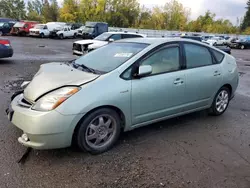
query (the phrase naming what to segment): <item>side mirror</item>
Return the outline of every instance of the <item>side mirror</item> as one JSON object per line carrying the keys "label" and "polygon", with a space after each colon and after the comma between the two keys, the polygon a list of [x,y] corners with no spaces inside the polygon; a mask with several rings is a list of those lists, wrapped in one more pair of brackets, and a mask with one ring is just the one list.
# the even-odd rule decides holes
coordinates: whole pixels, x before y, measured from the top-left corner
{"label": "side mirror", "polygon": [[114,40],[115,39],[111,38],[110,37],[109,42],[114,42]]}
{"label": "side mirror", "polygon": [[136,75],[137,77],[141,77],[149,75],[152,73],[152,66],[150,65],[143,65],[139,67],[138,74]]}

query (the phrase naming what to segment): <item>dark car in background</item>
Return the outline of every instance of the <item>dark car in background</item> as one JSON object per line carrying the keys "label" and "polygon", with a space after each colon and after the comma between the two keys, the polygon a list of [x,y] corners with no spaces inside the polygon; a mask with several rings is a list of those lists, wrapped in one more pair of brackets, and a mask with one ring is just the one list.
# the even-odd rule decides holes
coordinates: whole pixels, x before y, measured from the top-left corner
{"label": "dark car in background", "polygon": [[93,39],[101,34],[105,32],[108,32],[108,24],[104,22],[87,22],[85,23],[85,27],[82,31],[82,38],[85,39]]}
{"label": "dark car in background", "polygon": [[10,32],[12,28],[15,23],[14,21],[9,21],[11,22],[0,22],[0,36],[2,36],[10,33]]}
{"label": "dark car in background", "polygon": [[231,43],[230,46],[230,47],[240,49],[246,49],[250,48],[250,38],[245,38],[243,39],[237,40]]}
{"label": "dark car in background", "polygon": [[13,55],[13,50],[11,46],[10,41],[7,39],[0,38],[0,58],[5,58],[12,57]]}

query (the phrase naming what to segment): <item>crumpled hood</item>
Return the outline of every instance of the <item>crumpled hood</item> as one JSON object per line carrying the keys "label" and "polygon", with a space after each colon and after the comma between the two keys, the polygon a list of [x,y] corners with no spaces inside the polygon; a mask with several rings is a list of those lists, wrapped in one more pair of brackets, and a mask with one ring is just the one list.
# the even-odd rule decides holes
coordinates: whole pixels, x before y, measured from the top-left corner
{"label": "crumpled hood", "polygon": [[79,44],[84,45],[88,44],[89,46],[89,48],[94,48],[92,49],[97,48],[103,46],[109,43],[106,41],[92,40],[81,40],[79,41],[73,42]]}
{"label": "crumpled hood", "polygon": [[98,75],[81,71],[73,68],[65,64],[61,63],[49,63],[47,64],[43,64],[40,68],[36,75],[34,76],[32,80],[25,89],[24,92],[24,96],[27,100],[32,101],[34,102],[37,98],[46,93],[57,88],[68,85],[74,85],[79,86],[94,80],[100,76]]}

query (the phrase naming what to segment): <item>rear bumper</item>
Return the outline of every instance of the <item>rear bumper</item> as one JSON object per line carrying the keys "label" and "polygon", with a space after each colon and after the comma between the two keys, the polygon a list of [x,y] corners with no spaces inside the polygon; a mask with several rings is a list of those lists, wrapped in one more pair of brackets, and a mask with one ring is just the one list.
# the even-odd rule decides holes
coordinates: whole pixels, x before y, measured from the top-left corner
{"label": "rear bumper", "polygon": [[0,47],[0,58],[6,58],[14,56],[13,55],[13,49],[11,48],[4,48]]}

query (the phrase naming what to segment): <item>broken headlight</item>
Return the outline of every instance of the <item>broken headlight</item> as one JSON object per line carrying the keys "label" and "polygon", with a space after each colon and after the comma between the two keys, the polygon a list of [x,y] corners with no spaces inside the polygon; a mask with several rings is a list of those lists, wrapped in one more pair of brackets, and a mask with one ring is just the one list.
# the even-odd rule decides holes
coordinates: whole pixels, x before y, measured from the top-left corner
{"label": "broken headlight", "polygon": [[48,111],[52,110],[56,108],[65,101],[80,90],[82,88],[76,87],[64,87],[59,89],[58,89],[47,94],[43,96],[36,102],[32,108],[33,110],[42,111]]}

